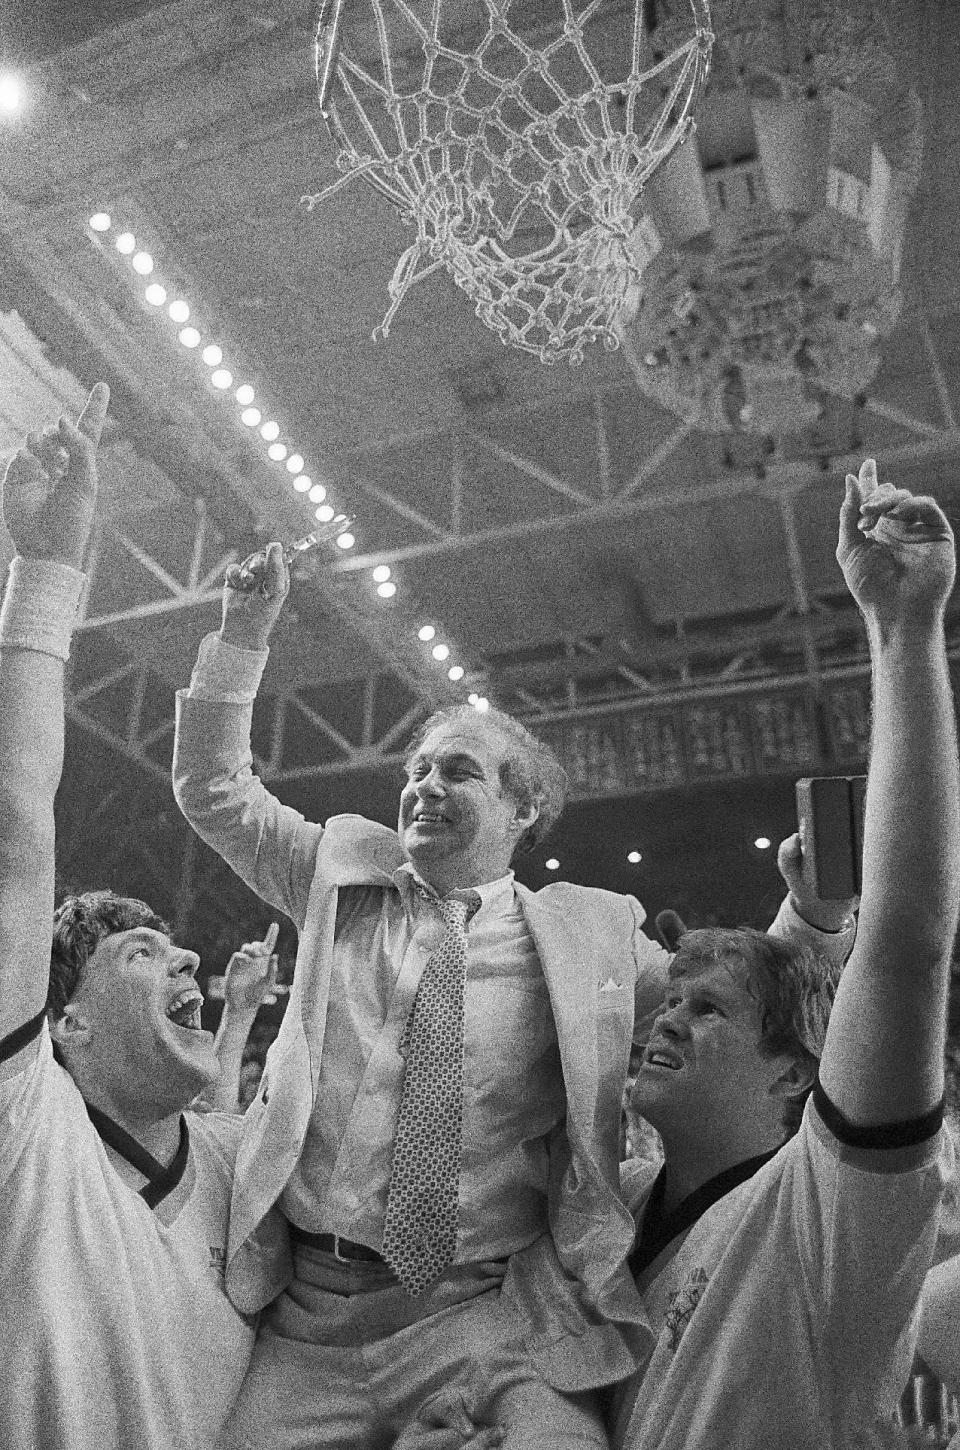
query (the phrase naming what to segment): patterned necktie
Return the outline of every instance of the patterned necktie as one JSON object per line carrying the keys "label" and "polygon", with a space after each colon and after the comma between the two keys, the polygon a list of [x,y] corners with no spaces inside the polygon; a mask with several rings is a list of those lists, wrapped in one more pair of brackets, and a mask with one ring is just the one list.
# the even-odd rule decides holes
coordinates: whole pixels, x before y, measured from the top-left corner
{"label": "patterned necktie", "polygon": [[480,903],[454,898],[428,898],[446,925],[446,936],[425,965],[405,1034],[409,1045],[397,1125],[383,1236],[383,1254],[410,1295],[417,1296],[451,1264],[456,1250],[463,1109],[464,995],[466,970],[467,922]]}

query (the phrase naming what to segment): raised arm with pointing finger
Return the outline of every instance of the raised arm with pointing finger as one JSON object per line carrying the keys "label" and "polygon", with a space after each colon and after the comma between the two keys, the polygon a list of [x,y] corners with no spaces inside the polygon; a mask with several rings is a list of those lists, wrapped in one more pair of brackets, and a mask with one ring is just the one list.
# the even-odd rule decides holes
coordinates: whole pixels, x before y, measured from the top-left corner
{"label": "raised arm with pointing finger", "polygon": [[189,1111],[191,1103],[219,1074],[211,1034],[202,1028],[196,954],[172,942],[167,925],[142,901],[99,889],[69,897],[53,912],[54,798],[63,765],[64,667],[83,579],[80,573],[96,500],[96,452],[106,414],[108,389],[98,383],[75,425],[65,419],[30,436],[8,465],[3,486],[3,517],[17,550],[0,613],[0,1295],[6,1340],[0,1359],[0,1443],[4,1450],[211,1449],[236,1396],[251,1348],[254,1328],[233,1309],[222,1289],[229,1199],[241,1119]]}
{"label": "raised arm with pointing finger", "polygon": [[836,556],[867,626],[873,667],[873,723],[864,830],[863,886],[857,941],[839,987],[820,1069],[821,1083],[834,1104],[852,1123],[866,1126],[912,1119],[935,1109],[941,1101],[949,971],[960,896],[960,803],[954,711],[944,640],[944,614],[955,576],[955,549],[950,524],[934,500],[877,482],[874,469],[865,465],[858,478],[848,474]]}
{"label": "raised arm with pointing finger", "polygon": [[224,1006],[213,1047],[220,1065],[220,1076],[207,1096],[213,1107],[222,1112],[235,1113],[241,1111],[240,1096],[243,1053],[260,1006],[277,1001],[273,989],[277,976],[278,958],[274,953],[279,927],[278,922],[272,922],[263,940],[244,943],[229,959],[224,980]]}
{"label": "raised arm with pointing finger", "polygon": [[16,550],[0,618],[0,980],[0,1039],[38,1014],[46,1002],[53,914],[54,844],[54,801],[63,761],[63,677],[73,623],[83,584],[82,567],[96,502],[96,453],[110,395],[105,384],[96,385],[75,425],[65,418],[31,437],[8,464],[3,484],[3,518]]}

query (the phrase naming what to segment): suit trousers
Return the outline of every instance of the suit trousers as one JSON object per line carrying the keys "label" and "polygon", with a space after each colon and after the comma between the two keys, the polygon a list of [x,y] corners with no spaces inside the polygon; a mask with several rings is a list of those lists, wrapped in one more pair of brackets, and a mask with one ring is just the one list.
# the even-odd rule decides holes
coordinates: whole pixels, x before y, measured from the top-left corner
{"label": "suit trousers", "polygon": [[[500,1287],[507,1261],[455,1266],[417,1298],[410,1297],[385,1265],[339,1261],[330,1253],[297,1246],[294,1281],[263,1315],[251,1364],[234,1411],[218,1443],[218,1450],[396,1450],[417,1450],[468,1442],[473,1426],[497,1426],[503,1433],[502,1450],[606,1450],[608,1439],[593,1395],[564,1395],[544,1382],[525,1352],[526,1325],[500,1300]],[[462,1436],[432,1433],[429,1426],[462,1426]]]}

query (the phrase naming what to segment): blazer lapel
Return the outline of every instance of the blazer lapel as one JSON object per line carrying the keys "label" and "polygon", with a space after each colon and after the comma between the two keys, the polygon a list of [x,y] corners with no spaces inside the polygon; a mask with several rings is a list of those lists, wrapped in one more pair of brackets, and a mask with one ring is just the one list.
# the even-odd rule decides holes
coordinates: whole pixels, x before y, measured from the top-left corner
{"label": "blazer lapel", "polygon": [[599,920],[596,911],[579,911],[584,899],[550,902],[546,892],[534,893],[518,885],[517,894],[537,947],[555,1018],[568,1105],[568,1134],[612,1193],[619,1193],[618,1134],[621,1095],[628,1064],[633,1015],[633,979],[630,960],[623,948],[625,923]]}

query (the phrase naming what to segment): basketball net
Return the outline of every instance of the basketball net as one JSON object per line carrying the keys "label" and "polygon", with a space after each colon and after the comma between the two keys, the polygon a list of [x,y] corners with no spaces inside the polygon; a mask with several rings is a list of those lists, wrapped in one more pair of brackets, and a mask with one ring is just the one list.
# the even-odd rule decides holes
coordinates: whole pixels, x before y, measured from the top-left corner
{"label": "basketball net", "polygon": [[[613,323],[641,279],[631,239],[643,184],[693,129],[693,108],[707,76],[713,38],[707,0],[459,0],[323,0],[316,39],[316,66],[321,110],[340,149],[335,163],[342,176],[304,201],[310,210],[360,176],[390,200],[417,232],[389,281],[390,306],[374,336],[385,336],[409,288],[442,267],[473,301],[477,316],[503,340],[548,361],[581,362],[587,344],[599,339],[611,350],[619,345]],[[684,26],[670,13],[682,9],[688,20]]]}

